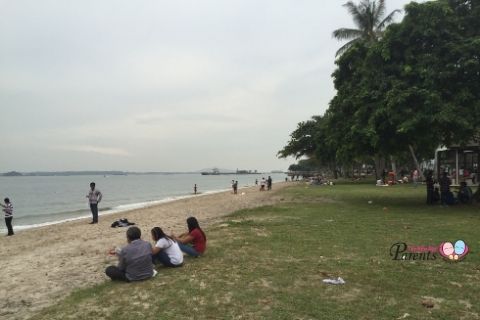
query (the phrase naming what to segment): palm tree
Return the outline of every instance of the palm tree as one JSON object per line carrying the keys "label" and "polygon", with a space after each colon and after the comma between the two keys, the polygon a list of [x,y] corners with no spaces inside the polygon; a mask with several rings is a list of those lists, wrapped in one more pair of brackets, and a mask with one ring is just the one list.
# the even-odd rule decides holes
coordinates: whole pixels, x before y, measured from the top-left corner
{"label": "palm tree", "polygon": [[342,6],[346,7],[352,16],[357,29],[345,28],[338,29],[333,32],[333,37],[339,40],[350,40],[336,52],[336,57],[342,54],[359,41],[374,42],[381,38],[382,34],[389,23],[391,23],[395,14],[400,12],[400,10],[395,10],[389,14],[384,18],[386,7],[385,0],[372,1],[368,0],[361,0],[359,4],[357,5],[350,1]]}

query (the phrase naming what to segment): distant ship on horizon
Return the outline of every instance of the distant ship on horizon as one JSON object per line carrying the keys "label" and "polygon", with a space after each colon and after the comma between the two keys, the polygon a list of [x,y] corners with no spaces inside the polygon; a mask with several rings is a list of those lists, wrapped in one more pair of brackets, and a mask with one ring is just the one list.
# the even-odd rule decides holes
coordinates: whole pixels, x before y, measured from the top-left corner
{"label": "distant ship on horizon", "polygon": [[234,172],[219,172],[221,171],[217,168],[212,168],[212,170],[210,171],[205,171],[201,172],[201,175],[237,175],[256,174],[260,174],[257,170],[251,171],[253,170],[238,170],[238,169]]}

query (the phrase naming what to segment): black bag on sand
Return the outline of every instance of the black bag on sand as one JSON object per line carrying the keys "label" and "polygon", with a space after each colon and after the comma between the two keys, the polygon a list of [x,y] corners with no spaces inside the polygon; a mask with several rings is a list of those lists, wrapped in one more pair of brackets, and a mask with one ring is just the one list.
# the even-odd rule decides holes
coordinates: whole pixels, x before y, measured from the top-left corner
{"label": "black bag on sand", "polygon": [[132,225],[135,225],[135,223],[127,221],[129,220],[125,218],[118,220],[112,223],[111,226],[113,228],[120,227],[124,227]]}

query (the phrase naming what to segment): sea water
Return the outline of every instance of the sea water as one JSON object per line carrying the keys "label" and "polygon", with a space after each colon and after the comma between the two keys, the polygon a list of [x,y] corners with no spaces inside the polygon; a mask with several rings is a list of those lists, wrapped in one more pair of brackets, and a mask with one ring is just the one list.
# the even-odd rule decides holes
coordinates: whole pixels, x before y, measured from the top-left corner
{"label": "sea water", "polygon": [[[203,175],[199,174],[179,174],[113,175],[105,176],[101,175],[91,176],[38,176],[0,177],[0,200],[2,204],[5,197],[9,197],[14,207],[14,217],[13,222],[14,230],[19,230],[62,222],[91,217],[87,197],[90,182],[95,182],[97,188],[103,193],[103,198],[99,206],[99,214],[103,215],[151,206],[157,204],[194,196],[193,187],[196,183],[199,194],[208,194],[231,190],[231,180],[238,180],[239,188],[253,186],[256,178],[260,182],[261,178],[271,176],[274,182],[284,181],[286,176],[282,174],[232,175]],[[4,225],[0,223],[0,232],[5,233],[6,229]],[[181,215],[189,214],[185,212]]]}

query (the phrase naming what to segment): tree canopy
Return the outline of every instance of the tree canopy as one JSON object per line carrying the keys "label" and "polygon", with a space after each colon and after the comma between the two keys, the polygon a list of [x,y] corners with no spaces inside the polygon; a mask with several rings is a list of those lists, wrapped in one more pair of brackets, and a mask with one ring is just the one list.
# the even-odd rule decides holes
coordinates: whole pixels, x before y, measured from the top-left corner
{"label": "tree canopy", "polygon": [[[375,42],[363,39],[350,44],[336,61],[337,68],[333,74],[334,85],[337,92],[325,114],[300,124],[289,143],[279,154],[284,157],[289,155],[315,157],[325,164],[347,165],[356,159],[378,156],[403,157],[410,150],[425,159],[433,158],[433,152],[440,145],[467,143],[477,131],[480,118],[480,0],[438,0],[422,3],[412,2],[405,7],[405,18],[399,23],[390,25]],[[384,7],[384,1],[378,1],[375,7],[370,1],[361,1],[358,6],[347,3],[356,22],[360,18],[352,13],[377,9]]]}

